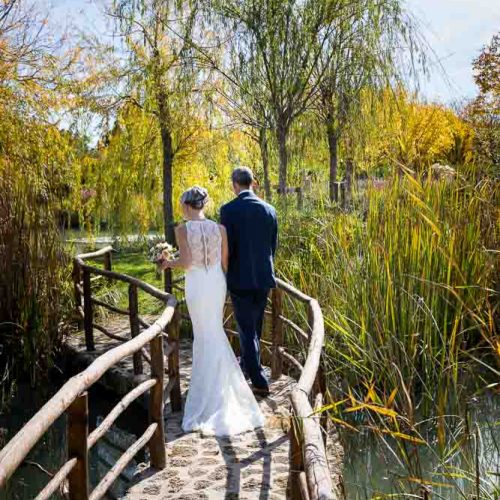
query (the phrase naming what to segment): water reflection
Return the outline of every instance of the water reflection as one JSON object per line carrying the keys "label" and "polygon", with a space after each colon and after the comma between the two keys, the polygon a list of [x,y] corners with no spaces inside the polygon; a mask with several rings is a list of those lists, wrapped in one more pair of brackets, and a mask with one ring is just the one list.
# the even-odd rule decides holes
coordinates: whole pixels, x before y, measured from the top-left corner
{"label": "water reflection", "polygon": [[343,431],[345,454],[344,479],[348,499],[397,498],[408,498],[408,494],[418,498],[442,498],[451,500],[467,498],[500,498],[500,402],[498,396],[491,394],[470,404],[468,418],[463,415],[448,415],[445,420],[447,429],[446,444],[441,451],[438,444],[436,419],[422,421],[417,428],[427,445],[417,445],[392,438],[385,434],[379,434],[365,427],[358,433]]}

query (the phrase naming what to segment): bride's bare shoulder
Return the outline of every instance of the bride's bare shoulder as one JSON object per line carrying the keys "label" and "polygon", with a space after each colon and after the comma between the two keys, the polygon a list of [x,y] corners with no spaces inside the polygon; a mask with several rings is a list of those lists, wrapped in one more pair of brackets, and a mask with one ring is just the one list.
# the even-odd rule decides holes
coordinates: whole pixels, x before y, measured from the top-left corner
{"label": "bride's bare shoulder", "polygon": [[183,224],[180,224],[175,227],[175,231],[176,235],[181,236],[185,236],[187,232],[187,227],[186,223],[181,223]]}

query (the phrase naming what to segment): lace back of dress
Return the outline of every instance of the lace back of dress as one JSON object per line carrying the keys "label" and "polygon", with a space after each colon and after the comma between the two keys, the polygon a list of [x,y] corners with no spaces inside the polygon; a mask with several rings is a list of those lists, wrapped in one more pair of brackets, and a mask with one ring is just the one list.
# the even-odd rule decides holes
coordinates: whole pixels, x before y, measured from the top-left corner
{"label": "lace back of dress", "polygon": [[187,221],[187,230],[188,244],[190,249],[193,267],[201,267],[207,269],[210,267],[220,264],[221,260],[221,234],[218,224],[210,220],[205,220],[201,221]]}

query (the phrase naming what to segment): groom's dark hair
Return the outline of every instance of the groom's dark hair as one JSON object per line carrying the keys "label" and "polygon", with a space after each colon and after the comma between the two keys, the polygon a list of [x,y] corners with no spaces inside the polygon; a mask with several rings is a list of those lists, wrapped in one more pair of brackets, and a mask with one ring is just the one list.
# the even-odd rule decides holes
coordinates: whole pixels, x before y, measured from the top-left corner
{"label": "groom's dark hair", "polygon": [[233,170],[231,178],[233,183],[243,187],[249,188],[252,184],[254,180],[253,173],[251,169],[247,167],[238,167]]}

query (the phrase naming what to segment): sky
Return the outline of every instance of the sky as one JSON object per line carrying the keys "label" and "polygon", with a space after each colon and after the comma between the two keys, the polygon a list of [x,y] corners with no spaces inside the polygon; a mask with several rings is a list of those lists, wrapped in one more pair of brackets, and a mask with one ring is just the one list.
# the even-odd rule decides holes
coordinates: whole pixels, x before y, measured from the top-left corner
{"label": "sky", "polygon": [[433,50],[437,59],[444,70],[446,77],[442,73],[438,63],[434,65],[430,80],[422,82],[422,93],[426,98],[447,103],[473,96],[477,93],[471,67],[472,61],[480,52],[483,46],[489,43],[494,33],[500,31],[500,0],[407,0],[406,5],[419,22],[426,38]]}
{"label": "sky", "polygon": [[[472,61],[480,52],[482,47],[490,41],[494,33],[500,31],[500,0],[405,0],[406,7],[417,21],[427,42],[431,46],[433,53],[429,77],[420,80],[420,92],[426,100],[450,103],[473,97],[476,93],[471,67]],[[101,11],[104,0],[38,0],[43,4],[53,6],[53,19],[59,24],[67,23],[71,19],[77,26],[96,31],[102,31],[105,25]]]}

